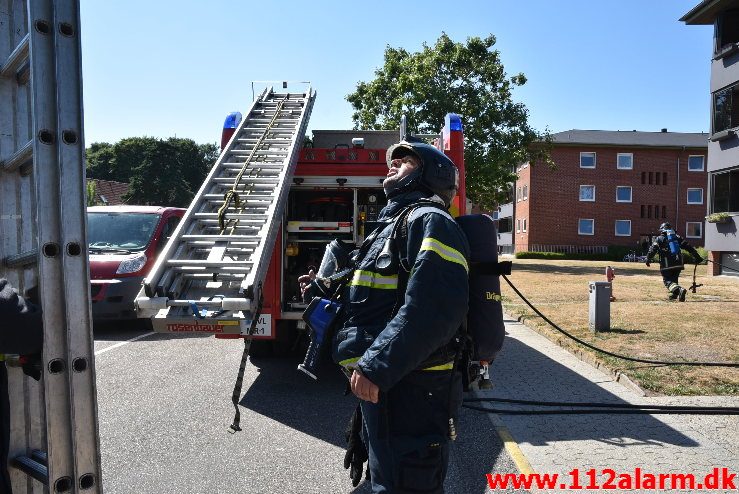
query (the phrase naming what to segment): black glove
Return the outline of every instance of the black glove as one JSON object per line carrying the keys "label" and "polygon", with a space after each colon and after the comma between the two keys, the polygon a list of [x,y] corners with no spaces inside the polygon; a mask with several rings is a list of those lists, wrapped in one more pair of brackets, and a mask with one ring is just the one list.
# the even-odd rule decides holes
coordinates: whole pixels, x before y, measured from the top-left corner
{"label": "black glove", "polygon": [[357,486],[361,480],[364,467],[364,462],[368,461],[368,453],[361,436],[362,422],[362,415],[360,405],[358,404],[348,424],[345,433],[345,437],[347,444],[347,450],[344,459],[344,468],[349,469],[353,487]]}
{"label": "black glove", "polygon": [[645,263],[647,267],[650,267],[650,262],[648,259]]}

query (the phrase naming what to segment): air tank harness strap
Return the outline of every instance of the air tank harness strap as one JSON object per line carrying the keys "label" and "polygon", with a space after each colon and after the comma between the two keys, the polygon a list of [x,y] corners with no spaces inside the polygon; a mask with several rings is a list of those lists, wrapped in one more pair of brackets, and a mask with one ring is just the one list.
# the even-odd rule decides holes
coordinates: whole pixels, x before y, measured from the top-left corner
{"label": "air tank harness strap", "polygon": [[245,370],[252,340],[252,336],[256,331],[256,327],[259,321],[263,304],[262,286],[260,282],[259,287],[259,300],[256,310],[253,314],[253,318],[250,326],[248,335],[244,339],[244,348],[238,373],[232,396],[232,400],[235,410],[234,420],[231,426],[229,427],[228,432],[232,434],[242,430],[240,427],[240,412],[238,406],[240,400]]}

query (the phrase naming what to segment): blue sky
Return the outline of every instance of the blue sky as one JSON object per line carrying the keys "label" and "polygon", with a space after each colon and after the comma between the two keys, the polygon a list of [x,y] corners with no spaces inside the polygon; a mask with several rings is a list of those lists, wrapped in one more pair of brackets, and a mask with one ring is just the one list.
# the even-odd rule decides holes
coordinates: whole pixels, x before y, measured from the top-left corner
{"label": "blue sky", "polygon": [[699,0],[623,0],[613,1],[575,0],[477,0],[406,2],[379,0],[368,2],[315,0],[311,2],[133,0],[121,1],[81,0],[82,48],[86,142],[113,142],[131,136],[188,137],[199,143],[219,142],[222,124],[228,112],[246,110],[252,98],[252,80],[310,81],[318,95],[311,119],[310,129],[350,129],[352,110],[344,97],[355,89],[357,82],[371,80],[387,45],[417,51],[424,41],[432,45],[443,31],[456,41],[494,34],[508,76],[523,71],[529,82],[516,90],[514,97],[528,107],[532,126],[557,132],[573,128],[615,130],[701,132],[709,130],[709,86],[712,28],[707,26],[687,26],[677,20]]}

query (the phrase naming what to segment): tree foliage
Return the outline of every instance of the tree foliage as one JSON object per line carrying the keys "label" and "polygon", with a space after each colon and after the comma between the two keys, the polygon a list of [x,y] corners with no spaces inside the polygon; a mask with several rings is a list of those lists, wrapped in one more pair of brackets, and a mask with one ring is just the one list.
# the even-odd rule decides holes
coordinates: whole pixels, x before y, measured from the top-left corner
{"label": "tree foliage", "polygon": [[176,138],[160,139],[149,137],[134,137],[123,139],[116,144],[102,143],[92,143],[86,151],[88,177],[129,183],[129,191],[125,198],[127,203],[187,207],[218,156],[219,151],[215,144],[198,145],[191,139]]}
{"label": "tree foliage", "polygon": [[402,114],[407,116],[407,129],[416,133],[437,133],[447,113],[459,113],[462,117],[465,134],[465,159],[467,195],[473,202],[487,209],[506,199],[515,178],[515,166],[525,162],[543,161],[551,164],[549,153],[551,138],[548,131],[539,132],[528,124],[528,109],[521,103],[513,102],[512,89],[527,83],[524,74],[507,77],[498,50],[493,49],[496,39],[492,34],[484,38],[471,37],[464,43],[454,42],[444,32],[432,47],[424,43],[420,52],[411,53],[401,48],[387,47],[384,54],[384,65],[375,71],[375,79],[370,82],[359,82],[355,91],[346,98],[354,108],[353,119],[355,128],[376,130],[399,127]]}

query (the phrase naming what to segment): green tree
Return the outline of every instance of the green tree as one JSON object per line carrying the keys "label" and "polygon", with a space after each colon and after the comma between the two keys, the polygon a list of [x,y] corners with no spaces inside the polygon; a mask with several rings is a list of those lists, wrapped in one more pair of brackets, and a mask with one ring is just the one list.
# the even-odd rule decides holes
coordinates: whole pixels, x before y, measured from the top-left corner
{"label": "green tree", "polygon": [[447,34],[443,33],[432,47],[424,43],[420,52],[410,53],[404,49],[387,46],[384,55],[384,65],[375,71],[375,79],[370,82],[359,82],[355,91],[346,97],[354,109],[353,118],[355,129],[377,129],[398,128],[402,115],[406,114],[408,130],[417,133],[433,133],[438,131],[445,115],[451,112],[462,115],[465,134],[465,159],[467,195],[472,201],[486,209],[492,208],[497,202],[504,201],[516,176],[514,168],[521,163],[540,161],[552,164],[549,155],[551,137],[548,131],[539,132],[528,124],[528,109],[521,103],[513,102],[512,89],[526,83],[526,77],[522,74],[507,77],[498,50],[493,49],[496,39],[492,34],[485,38],[471,37],[465,43],[453,42]]}
{"label": "green tree", "polygon": [[162,139],[151,137],[134,137],[124,139],[112,145],[107,143],[95,143],[87,149],[88,175],[91,178],[120,181],[129,183],[129,191],[125,197],[128,204],[147,204],[185,207],[189,204],[217,157],[219,151],[215,144],[198,145],[191,139],[176,138]]}

